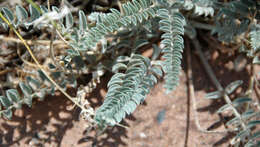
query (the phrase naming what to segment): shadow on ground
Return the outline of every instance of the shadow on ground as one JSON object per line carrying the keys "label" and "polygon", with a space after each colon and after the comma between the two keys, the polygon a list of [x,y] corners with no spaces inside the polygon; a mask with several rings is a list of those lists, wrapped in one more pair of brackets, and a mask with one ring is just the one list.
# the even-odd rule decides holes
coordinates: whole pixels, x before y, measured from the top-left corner
{"label": "shadow on ground", "polygon": [[[250,76],[247,69],[249,61],[247,59],[244,55],[237,52],[226,51],[220,50],[210,49],[208,42],[204,41],[200,35],[202,45],[205,57],[206,57],[222,87],[225,87],[232,82],[239,80],[243,80],[243,84],[240,89],[236,91],[230,95],[231,100],[241,96],[245,93],[247,89]],[[205,93],[216,91],[217,89],[208,76],[205,71],[198,56],[196,54],[196,49],[191,45],[192,52],[195,54],[191,57],[192,62],[193,80],[195,91],[205,91]],[[223,99],[213,100],[207,100],[202,97],[198,97],[206,101],[210,101],[210,104],[201,107],[200,105],[197,109],[198,113],[203,113],[207,112],[210,114],[216,114],[217,110],[221,107],[226,104]],[[219,113],[219,120],[209,126],[206,130],[214,130],[219,128],[225,124],[225,123],[233,118],[233,115],[229,116],[224,116]],[[231,138],[236,134],[233,133],[226,133],[226,136],[224,133],[222,138],[216,141],[211,145],[215,146],[221,146],[224,144],[229,142]],[[239,69],[239,71],[236,71],[234,62],[239,56],[244,59],[246,66]],[[185,62],[184,66],[184,70],[187,70]],[[218,45],[221,46],[220,42]]]}
{"label": "shadow on ground", "polygon": [[[79,113],[80,115],[80,110],[77,108],[72,108],[73,104],[64,96],[58,94],[58,96],[52,96],[48,95],[43,101],[34,100],[32,109],[24,105],[21,110],[16,110],[11,120],[0,119],[0,142],[1,146],[21,146],[34,145],[43,146],[50,145],[61,146],[67,131],[79,126],[76,126],[74,125],[80,122]],[[79,144],[92,141],[92,145],[101,146],[112,146],[127,145],[120,138],[127,138],[125,129],[120,127],[115,127],[107,129],[104,133],[101,138],[96,138],[94,129],[90,134],[93,136],[88,136],[84,130],[84,126],[80,126],[82,128],[80,134],[75,134],[82,137],[77,137]],[[105,89],[105,86],[99,85],[95,91],[92,94],[88,96],[91,106],[95,108],[101,105],[104,97],[100,94],[101,89]],[[107,82],[107,77],[101,81],[103,82]],[[127,122],[123,122],[124,125],[128,126]],[[85,125],[81,121],[81,125]],[[66,140],[67,144],[70,141]],[[130,119],[134,118],[129,117]],[[89,123],[85,122],[87,124]]]}

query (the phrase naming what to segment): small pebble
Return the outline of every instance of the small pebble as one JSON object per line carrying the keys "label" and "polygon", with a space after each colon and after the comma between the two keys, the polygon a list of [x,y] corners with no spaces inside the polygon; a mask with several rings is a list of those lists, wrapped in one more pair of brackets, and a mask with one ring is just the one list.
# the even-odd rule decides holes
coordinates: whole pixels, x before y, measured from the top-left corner
{"label": "small pebble", "polygon": [[141,138],[147,138],[146,134],[142,132],[139,134]]}
{"label": "small pebble", "polygon": [[160,124],[164,121],[165,117],[166,110],[164,109],[162,109],[157,115],[157,120],[158,124]]}

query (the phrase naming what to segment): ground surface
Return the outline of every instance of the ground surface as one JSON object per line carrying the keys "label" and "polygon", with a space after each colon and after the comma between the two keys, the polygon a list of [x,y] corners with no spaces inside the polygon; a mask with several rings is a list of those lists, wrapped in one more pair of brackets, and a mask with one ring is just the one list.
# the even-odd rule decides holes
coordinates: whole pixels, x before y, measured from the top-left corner
{"label": "ground surface", "polygon": [[[77,109],[69,110],[72,104],[62,96],[55,97],[49,96],[42,102],[38,101],[34,104],[32,109],[26,106],[21,110],[15,111],[15,117],[10,121],[0,119],[0,146],[35,146],[35,144],[43,144],[39,146],[58,146],[65,147],[80,146],[89,147],[93,146],[108,147],[181,147],[186,146],[190,147],[223,146],[228,146],[228,136],[224,134],[204,134],[197,130],[194,119],[194,112],[191,106],[191,101],[188,97],[187,86],[187,78],[185,72],[185,59],[182,74],[180,80],[180,86],[173,92],[167,95],[163,92],[163,83],[161,82],[151,91],[144,104],[138,107],[133,114],[126,119],[122,124],[130,128],[126,129],[119,127],[110,128],[101,136],[94,139],[94,130],[86,135],[86,126],[87,122],[78,118],[79,112]],[[213,130],[223,130],[223,126],[219,119],[218,115],[214,112],[224,103],[221,101],[211,101],[204,99],[205,93],[214,90],[214,88],[204,71],[196,56],[192,56],[192,60],[193,74],[196,98],[198,105],[199,119],[203,128],[213,128]],[[234,63],[222,59],[229,59],[225,54],[223,58],[219,58],[219,53],[214,52],[208,55],[212,61],[209,62],[214,64],[212,66],[218,78],[224,86],[233,81],[239,79],[244,79],[246,85],[248,79],[245,79],[248,75],[245,68],[238,72],[234,71],[232,67]],[[96,109],[103,100],[105,93],[104,85],[100,85],[92,95],[88,97]],[[158,120],[158,113],[160,117]]]}

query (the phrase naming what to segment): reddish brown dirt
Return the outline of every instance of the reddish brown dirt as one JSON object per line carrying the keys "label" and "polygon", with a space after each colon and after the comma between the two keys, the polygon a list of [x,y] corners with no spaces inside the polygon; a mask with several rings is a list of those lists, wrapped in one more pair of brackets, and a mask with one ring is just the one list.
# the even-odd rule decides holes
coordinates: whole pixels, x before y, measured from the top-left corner
{"label": "reddish brown dirt", "polygon": [[[87,122],[78,118],[79,113],[79,109],[68,110],[68,107],[72,105],[65,97],[61,96],[56,97],[48,96],[43,102],[37,101],[31,109],[24,105],[22,110],[17,110],[12,120],[8,121],[0,119],[0,142],[1,146],[36,146],[37,142],[41,146],[52,146],[71,147],[75,146],[86,147],[121,147],[125,146],[130,147],[181,147],[186,146],[190,147],[223,146],[228,146],[230,135],[222,134],[205,134],[197,130],[194,119],[194,112],[191,106],[191,101],[187,95],[187,80],[185,72],[183,70],[180,78],[180,86],[173,92],[167,95],[163,92],[163,83],[160,83],[154,87],[146,100],[144,104],[138,107],[133,114],[123,121],[122,124],[129,127],[129,129],[125,129],[121,127],[116,127],[110,128],[97,138],[94,137],[94,130],[86,135],[86,126]],[[213,130],[224,130],[223,126],[218,116],[215,112],[224,103],[221,101],[211,101],[204,99],[205,93],[214,90],[214,88],[206,75],[197,58],[194,56],[192,60],[194,83],[200,121],[203,128],[213,128]],[[232,63],[222,59],[231,59],[225,56],[219,59],[215,52],[208,56],[214,56],[215,60],[209,63],[214,63],[213,67],[220,82],[225,86],[234,80],[243,79],[247,81],[248,74],[245,68],[238,73],[231,69]],[[104,85],[99,87],[92,95],[88,97],[96,108],[100,105],[103,100],[105,93]],[[165,119],[159,124],[157,120],[157,115],[161,110],[165,110]],[[187,69],[184,65],[183,69]],[[244,85],[248,85],[246,81]]]}

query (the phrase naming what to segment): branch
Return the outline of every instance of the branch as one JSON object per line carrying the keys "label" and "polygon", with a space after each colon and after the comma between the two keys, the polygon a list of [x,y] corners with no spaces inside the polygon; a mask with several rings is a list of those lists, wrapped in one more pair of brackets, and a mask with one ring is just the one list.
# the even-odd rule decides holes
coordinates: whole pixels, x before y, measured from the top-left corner
{"label": "branch", "polygon": [[[46,45],[46,46],[50,44],[51,41],[47,40],[39,40],[35,41],[29,40],[25,40],[25,43],[26,41],[28,45],[35,45],[35,43],[38,44],[42,45]],[[12,42],[19,43],[23,44],[24,43],[20,40],[16,38],[10,37],[6,37],[2,35],[0,35],[0,40],[4,41],[5,42]],[[64,46],[64,42],[61,40],[54,40],[53,43],[53,45],[63,44]]]}
{"label": "branch", "polygon": [[201,47],[199,42],[195,37],[192,41],[198,53],[202,63],[206,71],[206,72],[210,78],[211,80],[218,90],[219,91],[223,91],[223,96],[225,101],[231,108],[235,116],[236,117],[240,120],[242,128],[244,129],[242,130],[247,130],[246,124],[245,123],[240,114],[233,105],[232,102],[229,97],[226,93],[224,89],[219,82],[216,77],[212,69],[209,64],[205,58],[201,49]]}
{"label": "branch", "polygon": [[192,106],[194,113],[195,123],[198,130],[204,133],[213,133],[224,134],[230,132],[234,132],[234,130],[218,131],[208,131],[208,130],[201,127],[197,110],[197,103],[194,90],[192,71],[192,66],[191,55],[189,42],[187,43],[186,44],[186,48],[187,64],[187,70],[188,86],[189,96],[192,100]]}

